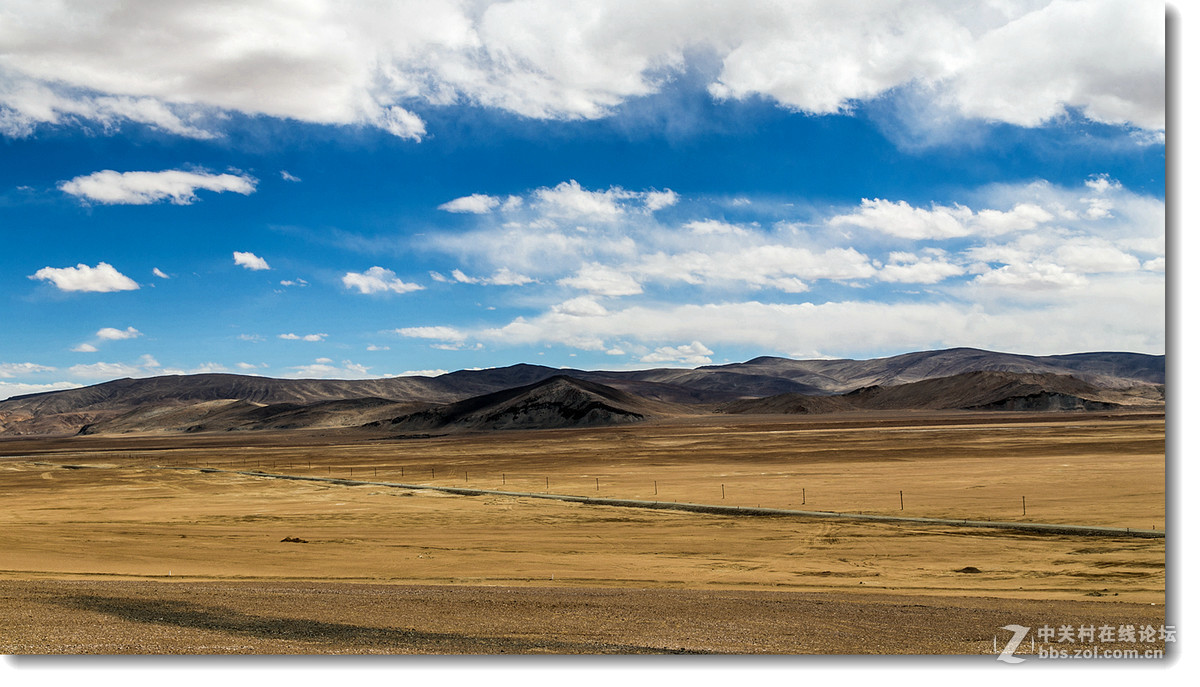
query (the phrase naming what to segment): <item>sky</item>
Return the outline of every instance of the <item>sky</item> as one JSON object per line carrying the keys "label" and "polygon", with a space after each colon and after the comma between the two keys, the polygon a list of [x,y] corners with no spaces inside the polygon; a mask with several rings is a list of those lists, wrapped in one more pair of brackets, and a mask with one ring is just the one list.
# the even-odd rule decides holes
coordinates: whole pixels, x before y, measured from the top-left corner
{"label": "sky", "polygon": [[1166,345],[1166,57],[1163,3],[1121,0],[687,2],[518,0],[511,2],[26,2],[0,0],[0,398],[134,377],[221,371],[289,378],[379,378],[525,363],[608,370],[724,364],[762,356],[861,359],[960,346],[1035,355],[1117,350],[1163,355]]}

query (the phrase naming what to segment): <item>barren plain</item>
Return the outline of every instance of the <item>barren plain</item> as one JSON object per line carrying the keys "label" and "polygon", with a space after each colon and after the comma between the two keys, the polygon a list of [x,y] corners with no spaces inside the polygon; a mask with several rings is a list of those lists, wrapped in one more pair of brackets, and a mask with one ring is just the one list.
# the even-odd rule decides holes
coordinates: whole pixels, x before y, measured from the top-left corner
{"label": "barren plain", "polygon": [[[603,497],[921,517],[1090,525],[1160,531],[1165,529],[1165,424],[1161,413],[863,412],[843,415],[682,417],[617,427],[401,438],[318,432],[94,436],[0,440],[0,648],[6,653],[638,653],[650,652],[986,654],[1008,639],[1002,625],[1162,625],[1166,600],[1165,539],[1047,534],[938,525],[647,510],[496,495],[460,496],[425,489],[283,480],[247,472]],[[1159,639],[1132,648],[1164,648]]]}

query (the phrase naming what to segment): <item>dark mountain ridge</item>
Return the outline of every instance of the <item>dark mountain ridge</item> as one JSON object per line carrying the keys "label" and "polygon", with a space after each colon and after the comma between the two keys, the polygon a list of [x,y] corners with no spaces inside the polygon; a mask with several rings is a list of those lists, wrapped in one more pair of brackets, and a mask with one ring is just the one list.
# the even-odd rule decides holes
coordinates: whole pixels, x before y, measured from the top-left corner
{"label": "dark mountain ridge", "polygon": [[[979,372],[1050,376],[1028,381],[1027,395],[1064,394],[1103,403],[1162,403],[1166,357],[1132,353],[1106,352],[1033,357],[961,347],[865,360],[798,360],[764,356],[742,363],[703,366],[693,369],[662,368],[632,371],[588,371],[524,364],[481,370],[464,370],[433,377],[400,377],[363,380],[297,380],[227,374],[205,374],[116,380],[83,388],[19,396],[0,402],[0,434],[74,433],[89,425],[89,431],[186,431],[343,426],[368,423],[462,402],[487,405],[500,399],[480,400],[490,394],[511,392],[558,377],[570,377],[580,392],[611,400],[614,393],[626,394],[612,408],[646,416],[643,410],[656,404],[657,413],[691,412],[721,404],[774,397],[806,398],[800,405],[833,407],[844,402],[835,398],[857,391],[861,398],[852,407],[921,403],[921,407],[934,407],[957,395],[976,393],[979,408],[1012,397],[950,388],[956,385],[977,386],[981,382],[967,378],[907,390],[904,398],[882,389]],[[1070,378],[1091,388],[1077,394],[1049,381],[1054,376]],[[457,422],[474,423],[467,405],[455,410],[438,409],[437,418],[462,413]],[[943,401],[919,400],[931,394],[944,396]],[[1047,404],[1035,399],[1027,403],[1031,408]],[[585,382],[605,388],[584,387]]]}
{"label": "dark mountain ridge", "polygon": [[536,429],[601,426],[641,421],[661,410],[662,406],[613,388],[564,375],[558,375],[542,381],[396,417],[386,422],[371,423],[376,426],[408,431],[431,430],[451,427],[462,430]]}

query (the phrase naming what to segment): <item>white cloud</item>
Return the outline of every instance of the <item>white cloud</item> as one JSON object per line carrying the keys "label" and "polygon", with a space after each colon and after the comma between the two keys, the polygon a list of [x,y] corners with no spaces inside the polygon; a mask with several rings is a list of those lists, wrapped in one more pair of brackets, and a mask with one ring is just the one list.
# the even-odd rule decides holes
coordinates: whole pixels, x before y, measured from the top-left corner
{"label": "white cloud", "polygon": [[86,379],[113,379],[127,377],[141,377],[162,374],[161,366],[151,355],[143,355],[136,364],[103,362],[73,365],[68,371],[75,377]]}
{"label": "white cloud", "polygon": [[438,206],[438,209],[449,212],[456,213],[487,214],[502,203],[499,197],[482,194],[472,194],[472,195],[455,199]]}
{"label": "white cloud", "polygon": [[100,262],[95,268],[81,263],[75,267],[54,268],[46,267],[39,270],[28,278],[51,282],[62,291],[97,292],[112,292],[139,289],[138,284],[118,271],[108,263]]}
{"label": "white cloud", "polygon": [[490,277],[485,279],[481,283],[493,285],[512,286],[520,286],[537,281],[525,275],[517,273],[503,266]]}
{"label": "white cloud", "polygon": [[72,382],[65,381],[43,384],[16,383],[8,382],[0,382],[0,400],[5,400],[17,396],[63,390],[76,388],[80,388],[82,385]]}
{"label": "white cloud", "polygon": [[750,240],[744,239],[732,244],[724,244],[704,252],[694,251],[672,254],[660,252],[647,256],[631,269],[644,280],[654,279],[666,282],[677,281],[693,284],[725,285],[742,284],[755,288],[772,288],[792,293],[800,293],[810,289],[804,280],[845,280],[867,278],[876,273],[866,256],[851,248],[836,248],[817,253],[806,248],[771,242],[760,236]]}
{"label": "white cloud", "polygon": [[297,177],[286,170],[281,170],[280,175],[283,180],[291,182],[302,182],[301,178]]}
{"label": "white cloud", "polygon": [[675,205],[679,202],[679,198],[678,194],[669,189],[662,191],[649,191],[644,194],[644,203],[646,208],[651,211],[654,211]]}
{"label": "white cloud", "polygon": [[743,236],[749,233],[747,229],[739,226],[718,220],[707,219],[688,222],[682,227],[700,235],[725,234]]}
{"label": "white cloud", "polygon": [[289,287],[293,286],[304,287],[308,286],[308,282],[302,278],[298,278],[293,280],[282,280],[279,282],[281,286]]}
{"label": "white cloud", "polygon": [[1052,289],[1079,288],[1087,285],[1088,281],[1084,276],[1069,271],[1061,265],[1040,261],[1007,264],[995,269],[991,269],[976,277],[974,281],[978,285],[1028,289]]}
{"label": "white cloud", "polygon": [[370,368],[353,362],[349,360],[343,360],[340,366],[336,365],[333,360],[326,358],[320,358],[308,365],[292,367],[292,372],[285,376],[293,378],[321,378],[354,379],[371,378]]}
{"label": "white cloud", "polygon": [[94,345],[89,343],[81,343],[71,349],[73,352],[90,353],[98,352],[99,349]]}
{"label": "white cloud", "polygon": [[1114,0],[1091,0],[1087,2],[1055,0],[982,34],[973,43],[969,60],[949,81],[949,96],[963,114],[1032,127],[1062,114],[1066,107],[1076,107],[1093,120],[1110,123],[1130,123],[1143,129],[1162,130],[1165,124],[1165,24],[1162,5]]}
{"label": "white cloud", "polygon": [[233,251],[234,264],[241,266],[249,270],[256,271],[271,270],[266,260],[250,252],[245,252]]}
{"label": "white cloud", "polygon": [[614,186],[606,190],[596,191],[585,189],[576,180],[568,180],[552,188],[544,187],[533,192],[533,205],[547,217],[611,221],[634,209],[652,212],[676,204],[679,199],[679,195],[670,190],[637,192]]}
{"label": "white cloud", "polygon": [[383,346],[372,344],[367,346],[367,351],[385,351],[390,350],[390,346]]}
{"label": "white cloud", "polygon": [[555,188],[541,188],[534,192],[535,200],[545,214],[551,216],[574,217],[585,217],[599,219],[612,219],[624,213],[624,207],[622,201],[635,196],[617,186],[605,191],[592,191],[584,189],[575,179],[558,184]]}
{"label": "white cloud", "polygon": [[153,275],[162,279],[171,279],[168,275],[158,268],[156,266],[152,271]]}
{"label": "white cloud", "polygon": [[1069,239],[1054,250],[1054,259],[1066,269],[1083,273],[1121,272],[1141,269],[1141,261],[1136,257],[1121,250],[1110,242],[1103,239],[1091,237]]}
{"label": "white cloud", "polygon": [[879,270],[878,277],[881,281],[888,282],[932,284],[948,278],[962,275],[967,272],[963,267],[949,262],[938,256],[918,256],[912,253],[894,252],[889,257],[889,263]]}
{"label": "white cloud", "polygon": [[402,377],[409,376],[435,377],[449,373],[444,369],[425,369],[423,370],[407,370],[396,375]]}
{"label": "white cloud", "polygon": [[459,330],[451,327],[443,326],[424,326],[420,327],[409,327],[396,329],[395,332],[403,337],[430,339],[446,341],[459,342],[463,341],[467,338],[466,334]]}
{"label": "white cloud", "polygon": [[[451,0],[413,0],[381,3],[167,3],[35,5],[12,11],[0,35],[6,49],[0,60],[0,131],[25,136],[37,126],[94,122],[110,131],[129,120],[182,136],[211,137],[227,111],[327,124],[373,126],[405,139],[421,140],[427,126],[410,108],[470,103],[540,119],[587,119],[607,116],[625,101],[657,92],[680,73],[717,66],[708,88],[714,98],[766,97],[789,109],[815,114],[850,111],[859,103],[903,89],[920,95],[951,114],[1033,127],[1072,107],[1097,120],[1162,130],[1165,106],[1165,34],[1161,5],[1113,0],[1004,3],[880,2],[863,6],[817,0],[690,3],[532,0],[498,3],[462,3]],[[111,36],[136,36],[136,40],[113,41]]]}
{"label": "white cloud", "polygon": [[[457,269],[452,270],[451,275],[453,281],[460,283],[486,285],[519,286],[535,282],[535,279],[513,271],[506,267],[502,267],[490,277],[472,277]],[[430,274],[436,281],[447,282],[452,281],[435,271]]]}
{"label": "white cloud", "polygon": [[22,363],[0,363],[0,378],[13,378],[25,375],[55,371],[56,368],[52,367],[28,362]]}
{"label": "white cloud", "polygon": [[641,357],[641,362],[654,363],[665,363],[676,362],[688,365],[701,365],[711,363],[712,351],[698,341],[692,343],[675,347],[665,346],[656,348],[653,352]]}
{"label": "white cloud", "polygon": [[110,327],[106,327],[96,331],[96,337],[101,340],[122,340],[136,338],[142,336],[141,332],[133,327],[128,327],[123,330]]}
{"label": "white cloud", "polygon": [[301,335],[298,335],[294,333],[279,334],[278,339],[289,340],[293,340],[309,342],[320,342],[325,340],[329,335],[325,333],[317,333]]}
{"label": "white cloud", "polygon": [[221,374],[233,372],[229,368],[219,363],[211,362],[206,362],[191,368],[163,368],[154,373],[164,375],[184,375],[207,374]]}
{"label": "white cloud", "polygon": [[1007,211],[987,209],[975,213],[968,207],[956,204],[952,207],[933,204],[929,210],[913,207],[903,200],[893,202],[885,199],[864,199],[856,212],[832,217],[828,221],[830,226],[852,225],[907,239],[944,239],[971,236],[995,236],[1014,232],[1029,231],[1053,219],[1053,215],[1037,205],[1026,203],[1020,204]]}
{"label": "white cloud", "polygon": [[59,188],[65,192],[83,199],[104,204],[120,204],[143,205],[169,200],[172,204],[185,205],[195,202],[197,189],[218,192],[229,191],[245,195],[255,192],[256,181],[250,177],[242,175],[195,172],[175,169],[157,172],[138,171],[121,173],[111,170],[105,170],[78,177],[60,184]]}
{"label": "white cloud", "polygon": [[[852,356],[884,350],[899,351],[965,346],[1043,354],[1088,350],[1125,350],[1161,353],[1165,347],[1164,294],[1160,274],[1150,278],[1130,275],[1119,278],[1093,278],[1086,289],[1053,289],[1045,291],[998,289],[993,294],[979,293],[969,302],[956,300],[920,302],[839,301],[820,303],[766,303],[755,301],[654,306],[632,306],[595,317],[577,317],[551,311],[529,318],[518,318],[500,327],[475,331],[472,335],[496,345],[560,344],[588,350],[606,350],[605,341],[631,341],[658,347],[671,341],[703,341],[710,345],[736,345],[798,357]],[[1013,298],[1037,293],[1042,299]],[[972,284],[977,292],[984,286]]]}
{"label": "white cloud", "polygon": [[362,294],[367,294],[392,292],[401,294],[424,289],[421,285],[413,283],[407,283],[396,277],[394,272],[375,265],[363,273],[347,272],[342,279],[343,285],[348,289],[356,289]]}
{"label": "white cloud", "polygon": [[140,97],[87,95],[77,90],[66,88],[60,83],[39,82],[34,79],[24,78],[9,72],[9,79],[0,83],[0,134],[15,137],[29,136],[40,125],[73,125],[81,121],[90,121],[99,124],[106,131],[114,131],[125,121],[144,124],[158,130],[193,139],[209,139],[215,137],[214,133],[188,123],[175,112],[181,109],[190,109],[197,114],[195,107],[169,106],[153,98]]}
{"label": "white cloud", "polygon": [[558,280],[558,284],[586,291],[593,294],[603,296],[624,296],[640,294],[643,290],[640,284],[632,277],[616,269],[595,263],[589,263],[582,266],[574,276]]}
{"label": "white cloud", "polygon": [[578,317],[590,317],[601,316],[607,314],[608,310],[591,296],[580,296],[556,305],[552,306],[551,311],[555,313]]}

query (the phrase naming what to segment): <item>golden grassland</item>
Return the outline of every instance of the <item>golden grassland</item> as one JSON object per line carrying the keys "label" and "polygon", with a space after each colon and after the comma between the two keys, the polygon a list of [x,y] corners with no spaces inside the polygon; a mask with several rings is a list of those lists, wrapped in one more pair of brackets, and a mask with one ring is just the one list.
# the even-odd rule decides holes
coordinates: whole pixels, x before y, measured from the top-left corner
{"label": "golden grassland", "polygon": [[[130,585],[44,616],[69,625],[71,617],[108,617],[130,626],[119,641],[49,643],[60,651],[153,651],[126,636],[179,605],[199,602],[195,590],[225,589],[187,613],[246,641],[241,615],[256,613],[247,584],[269,597],[324,594],[322,585],[347,585],[345,595],[420,587],[444,604],[424,643],[398,644],[378,633],[369,641],[317,644],[299,635],[291,645],[181,639],[163,650],[209,652],[200,646],[251,646],[240,651],[371,651],[634,653],[647,650],[979,653],[990,649],[995,619],[1018,608],[1057,609],[1058,616],[1161,618],[1166,595],[1165,540],[1054,535],[922,525],[642,510],[504,496],[457,496],[429,490],[289,481],[225,472],[239,470],[427,485],[874,514],[1165,529],[1165,435],[1162,415],[883,413],[839,417],[727,416],[680,418],[618,428],[484,434],[402,439],[326,434],[83,437],[0,441],[0,593],[8,589],[9,608],[46,607],[69,584]],[[900,622],[887,608],[941,608],[942,622],[963,622],[963,604],[990,612],[982,635],[958,644],[869,644],[882,630],[846,632],[840,644],[800,639],[783,644],[747,629],[736,642],[692,641],[686,631],[622,637],[603,608],[691,609],[693,625],[706,612],[688,594],[707,594],[712,604],[764,609],[832,594],[827,603],[873,604],[879,618]],[[538,595],[519,608],[489,611],[506,622],[543,608],[522,626],[536,644],[503,644],[521,633],[500,622],[487,631],[466,629],[486,591]],[[573,623],[613,629],[590,645],[576,637],[563,646],[548,644],[557,604],[583,604]],[[39,644],[24,634],[7,644],[20,654]],[[828,617],[811,605],[788,618]],[[128,609],[149,603],[145,618]],[[333,610],[319,622],[342,622]],[[609,594],[591,606],[579,600]]]}

